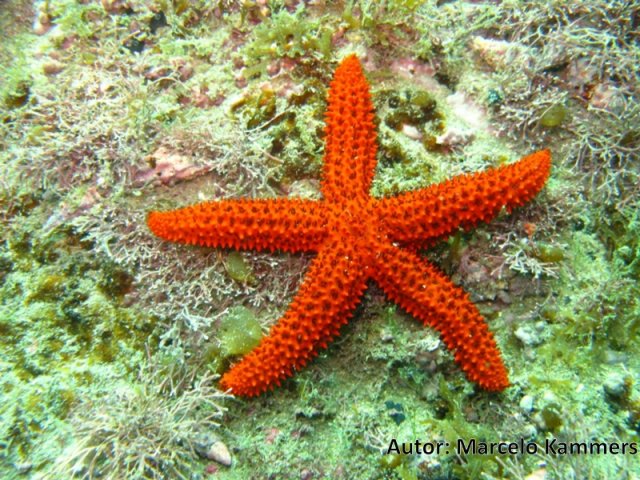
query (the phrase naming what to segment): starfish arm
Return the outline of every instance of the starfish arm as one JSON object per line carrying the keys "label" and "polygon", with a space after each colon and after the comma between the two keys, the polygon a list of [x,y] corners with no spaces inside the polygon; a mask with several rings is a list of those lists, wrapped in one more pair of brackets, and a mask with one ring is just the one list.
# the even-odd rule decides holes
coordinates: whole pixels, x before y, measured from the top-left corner
{"label": "starfish arm", "polygon": [[333,339],[338,335],[340,326],[346,324],[366,287],[366,276],[355,262],[356,254],[355,248],[342,242],[334,242],[322,248],[312,263],[298,292],[285,314],[272,328],[268,336],[263,338],[259,345],[228,371],[221,379],[221,386],[235,395],[252,397],[260,394],[276,385],[302,367]]}
{"label": "starfish arm", "polygon": [[505,389],[509,384],[506,370],[496,343],[483,318],[468,298],[468,294],[451,282],[433,266],[425,262],[413,253],[388,244],[382,246],[373,277],[391,299],[412,315],[440,332],[443,341],[454,354],[455,359],[470,380],[477,383],[486,390],[497,391]]}
{"label": "starfish arm", "polygon": [[391,238],[395,241],[410,245],[418,245],[431,242],[452,233],[459,227],[470,228],[481,221],[488,222],[498,214],[504,206],[509,211],[530,201],[543,187],[549,175],[551,166],[551,158],[549,150],[542,150],[529,155],[514,163],[477,173],[459,176],[438,185],[390,198],[382,199],[377,202],[381,212],[382,221],[386,224]]}
{"label": "starfish arm", "polygon": [[377,148],[373,106],[368,85],[356,55],[350,55],[344,59],[335,72],[334,78],[330,86],[326,116],[324,168],[323,172],[322,191],[324,198],[331,202],[342,202],[350,200],[355,196],[363,198],[368,196],[375,169]]}
{"label": "starfish arm", "polygon": [[239,199],[207,202],[167,212],[151,212],[147,218],[147,223],[152,232],[159,237],[170,241],[212,247],[230,247],[236,249],[270,250],[280,250],[293,252],[308,251],[316,251],[326,235],[324,208],[321,203],[309,200],[269,199],[243,200]]}

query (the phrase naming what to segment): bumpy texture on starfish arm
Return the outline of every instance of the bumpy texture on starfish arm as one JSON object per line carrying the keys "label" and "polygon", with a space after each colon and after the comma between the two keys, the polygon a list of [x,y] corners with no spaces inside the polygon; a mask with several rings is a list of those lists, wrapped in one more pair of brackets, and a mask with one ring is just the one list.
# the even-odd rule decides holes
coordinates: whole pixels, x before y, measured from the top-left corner
{"label": "bumpy texture on starfish arm", "polygon": [[353,246],[337,241],[322,250],[313,261],[297,294],[284,316],[273,326],[268,336],[263,338],[260,344],[227,372],[221,379],[221,387],[231,389],[235,395],[251,396],[263,391],[269,386],[280,385],[281,381],[293,374],[294,369],[300,369],[335,337],[339,334],[339,328],[346,323],[351,316],[366,287],[366,275],[358,267],[358,254]]}
{"label": "bumpy texture on starfish arm", "polygon": [[549,174],[551,162],[549,151],[536,152],[513,164],[473,174],[462,175],[441,184],[392,198],[376,199],[369,194],[376,161],[376,135],[368,86],[356,56],[348,56],[337,69],[329,93],[322,189],[323,201],[282,199],[260,200],[227,200],[205,203],[169,212],[152,212],[148,218],[148,226],[158,236],[172,241],[209,246],[262,250],[311,251],[318,252],[288,310],[257,347],[229,370],[221,379],[221,385],[237,395],[255,396],[276,385],[302,367],[333,339],[351,316],[370,278],[375,280],[390,298],[418,319],[437,330],[468,378],[488,390],[498,391],[508,387],[507,373],[494,339],[482,317],[465,292],[412,250],[454,232],[459,227],[469,227],[492,218],[504,207],[509,210],[530,200],[543,186]]}
{"label": "bumpy texture on starfish arm", "polygon": [[378,208],[395,241],[413,245],[429,244],[456,231],[460,227],[469,229],[481,222],[490,222],[504,206],[509,211],[528,202],[539,192],[549,175],[551,166],[550,150],[542,150],[526,156],[516,163],[489,169],[482,172],[462,175],[447,181],[418,190],[379,200]]}
{"label": "bumpy texture on starfish arm", "polygon": [[152,212],[148,215],[147,223],[152,232],[159,237],[176,242],[213,247],[227,247],[236,249],[267,250],[273,251],[277,249],[292,252],[315,251],[327,235],[324,226],[326,222],[324,210],[319,203],[309,200],[263,199],[249,200],[240,200],[207,202],[167,212]]}
{"label": "bumpy texture on starfish arm", "polygon": [[382,246],[373,275],[374,279],[384,290],[388,297],[426,325],[433,327],[441,333],[442,340],[453,353],[455,359],[471,381],[477,382],[482,388],[492,391],[500,391],[509,385],[506,369],[503,364],[494,338],[476,307],[470,302],[468,294],[448,280],[438,269],[420,259],[416,254],[388,245]]}
{"label": "bumpy texture on starfish arm", "polygon": [[325,131],[325,150],[322,189],[323,198],[329,202],[342,202],[356,197],[367,198],[375,170],[377,148],[373,105],[371,101],[368,84],[364,76],[358,59],[353,55],[345,58],[336,71],[330,86],[330,96],[327,111],[325,115],[326,124]]}

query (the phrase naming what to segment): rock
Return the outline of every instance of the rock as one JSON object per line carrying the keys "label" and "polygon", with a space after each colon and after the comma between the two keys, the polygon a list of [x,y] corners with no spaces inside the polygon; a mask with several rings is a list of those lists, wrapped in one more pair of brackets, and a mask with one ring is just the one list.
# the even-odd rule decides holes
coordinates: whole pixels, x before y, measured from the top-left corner
{"label": "rock", "polygon": [[231,456],[229,451],[227,447],[223,442],[219,441],[215,441],[210,447],[206,453],[206,457],[225,466],[230,466],[232,462]]}
{"label": "rock", "polygon": [[538,433],[538,431],[535,425],[531,424],[528,424],[523,427],[522,434],[523,438],[528,439],[534,439]]}
{"label": "rock", "polygon": [[604,382],[603,387],[604,391],[607,395],[613,399],[618,400],[622,399],[629,395],[629,389],[624,377],[617,372],[609,372]]}
{"label": "rock", "polygon": [[628,362],[629,358],[628,354],[624,352],[620,352],[613,350],[607,350],[605,353],[605,363],[610,365],[614,365],[620,363],[624,364],[624,363]]}
{"label": "rock", "polygon": [[42,69],[43,67],[43,72],[47,75],[54,75],[61,72],[65,68],[64,64],[54,59],[51,59],[43,64]]}
{"label": "rock", "polygon": [[392,333],[391,332],[387,330],[383,330],[380,334],[380,341],[383,343],[389,343],[393,342],[394,338]]}
{"label": "rock", "polygon": [[524,480],[545,480],[547,477],[546,470],[545,468],[541,468],[532,472],[524,478],[526,479]]}
{"label": "rock", "polygon": [[510,63],[512,56],[509,55],[510,50],[516,50],[520,48],[517,44],[501,40],[497,40],[489,38],[484,38],[480,36],[474,36],[471,40],[470,48],[476,53],[490,66],[494,68],[502,68]]}
{"label": "rock", "polygon": [[23,462],[21,463],[14,464],[15,469],[16,469],[19,474],[23,475],[31,471],[34,465],[30,462]]}
{"label": "rock", "polygon": [[415,126],[406,124],[402,124],[402,133],[409,138],[414,140],[418,140],[422,139],[422,134]]}
{"label": "rock", "polygon": [[543,402],[546,404],[559,404],[558,399],[556,395],[551,391],[548,390],[544,392],[543,397]]}
{"label": "rock", "polygon": [[209,165],[198,165],[192,162],[190,158],[173,151],[165,147],[160,147],[153,153],[145,157],[148,167],[140,169],[134,173],[133,185],[137,187],[144,185],[148,183],[170,185],[174,184],[180,181],[189,180],[207,173],[213,168]]}
{"label": "rock", "polygon": [[558,399],[554,393],[550,391],[546,391],[543,396],[540,402],[539,412],[536,412],[535,419],[539,427],[540,428],[547,431],[556,431],[564,424],[564,413],[561,405]]}
{"label": "rock", "polygon": [[523,325],[516,330],[514,334],[524,345],[529,347],[541,344],[542,340],[536,328],[532,325]]}
{"label": "rock", "polygon": [[528,414],[533,410],[534,399],[533,396],[529,395],[524,395],[526,396],[523,396],[519,403],[519,406],[523,413]]}

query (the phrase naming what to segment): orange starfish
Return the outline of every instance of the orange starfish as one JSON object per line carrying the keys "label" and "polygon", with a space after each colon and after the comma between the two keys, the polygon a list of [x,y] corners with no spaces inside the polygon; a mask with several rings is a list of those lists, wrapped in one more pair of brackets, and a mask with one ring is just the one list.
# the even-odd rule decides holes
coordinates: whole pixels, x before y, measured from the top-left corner
{"label": "orange starfish", "polygon": [[425,324],[437,329],[468,378],[486,390],[499,391],[509,386],[507,373],[495,341],[484,320],[465,292],[415,252],[417,248],[454,232],[460,227],[469,228],[481,221],[490,221],[504,207],[510,210],[532,199],[543,186],[550,172],[551,161],[549,150],[536,152],[515,163],[474,174],[461,175],[443,183],[390,198],[375,199],[369,193],[375,169],[377,148],[373,108],[367,83],[357,58],[353,54],[342,61],[330,86],[325,130],[326,138],[321,201],[284,199],[227,200],[207,202],[169,212],[151,212],[148,217],[149,228],[158,236],[171,241],[215,247],[259,250],[312,251],[317,253],[289,309],[257,347],[231,368],[221,379],[221,386],[236,395],[255,396],[273,387],[302,367],[333,339],[352,315],[363,294],[368,279],[374,279],[392,300]]}

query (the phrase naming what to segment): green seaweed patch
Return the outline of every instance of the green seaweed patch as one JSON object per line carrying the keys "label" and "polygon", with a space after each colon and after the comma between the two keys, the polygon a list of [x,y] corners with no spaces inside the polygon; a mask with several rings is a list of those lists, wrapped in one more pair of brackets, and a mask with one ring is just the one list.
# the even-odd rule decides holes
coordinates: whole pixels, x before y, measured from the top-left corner
{"label": "green seaweed patch", "polygon": [[444,116],[438,108],[436,100],[430,92],[412,87],[407,87],[399,90],[395,89],[384,90],[376,92],[376,101],[378,114],[386,125],[393,130],[399,131],[407,124],[418,128],[431,130],[435,133],[441,134],[444,130]]}
{"label": "green seaweed patch", "polygon": [[51,302],[57,300],[64,292],[66,277],[58,273],[50,272],[49,273],[34,279],[33,289],[29,292],[25,298],[25,304],[29,304],[38,301],[42,301]]}
{"label": "green seaweed patch", "polygon": [[[22,257],[22,249],[16,259],[16,270],[7,276],[0,292],[6,298],[14,298],[6,306],[14,322],[3,323],[12,336],[3,338],[0,343],[8,342],[8,347],[20,346],[30,353],[17,362],[16,368],[25,370],[36,376],[56,366],[57,362],[64,362],[81,355],[89,355],[88,361],[109,362],[114,361],[119,353],[130,348],[143,351],[146,343],[153,340],[153,320],[147,316],[126,308],[119,308],[111,299],[123,293],[123,285],[130,287],[130,274],[108,262],[103,266],[92,256],[76,249],[65,251],[59,242],[48,245],[56,251],[49,251],[46,245],[40,245],[32,250],[32,254],[42,258]],[[105,287],[104,279],[113,279],[106,284],[108,294],[102,291]],[[20,348],[16,348],[15,353],[19,357]]]}
{"label": "green seaweed patch", "polygon": [[410,86],[399,89],[389,89],[376,92],[375,99],[377,115],[380,120],[378,129],[379,137],[380,162],[379,167],[384,174],[374,182],[374,195],[393,195],[404,191],[422,187],[426,185],[434,169],[433,153],[440,150],[436,138],[445,131],[445,117],[432,94],[427,91]]}
{"label": "green seaweed patch", "polygon": [[100,272],[101,274],[97,282],[97,285],[100,290],[112,298],[119,298],[131,291],[133,283],[133,276],[125,269],[113,262],[106,262]]}
{"label": "green seaweed patch", "polygon": [[230,309],[226,316],[221,319],[220,324],[219,336],[221,347],[221,352],[225,357],[246,354],[258,345],[262,337],[262,332],[260,324],[253,311],[243,306],[238,306]]}
{"label": "green seaweed patch", "polygon": [[[231,114],[240,113],[242,116],[247,128],[253,129],[273,120],[277,110],[276,105],[276,98],[274,90],[270,87],[263,87],[258,91],[241,97],[231,105]],[[276,121],[284,120],[282,117]]]}
{"label": "green seaweed patch", "polygon": [[568,116],[568,109],[565,105],[561,104],[555,104],[550,107],[545,111],[542,114],[539,120],[540,125],[547,128],[554,128],[558,127],[563,124],[566,120]]}
{"label": "green seaweed patch", "polygon": [[321,165],[321,148],[323,133],[323,113],[326,107],[322,97],[318,92],[324,93],[326,89],[317,79],[309,78],[299,88],[285,96],[276,93],[273,86],[267,86],[245,95],[232,104],[230,112],[251,130],[264,130],[264,134],[259,136],[254,148],[265,153],[265,162],[270,168],[271,182],[285,188],[296,181],[308,178],[317,178]]}
{"label": "green seaweed patch", "polygon": [[394,469],[398,467],[402,464],[404,455],[400,454],[387,454],[380,457],[378,461],[379,465],[384,469],[390,469],[388,470]]}
{"label": "green seaweed patch", "polygon": [[25,52],[15,47],[9,49],[13,56],[13,60],[9,66],[0,65],[0,70],[3,80],[0,84],[0,105],[10,110],[17,109],[24,106],[29,102],[32,92],[32,87],[33,81],[31,69],[25,57]]}
{"label": "green seaweed patch", "polygon": [[565,253],[563,247],[559,245],[548,243],[541,242],[535,245],[535,249],[533,251],[533,255],[541,261],[547,263],[557,263],[562,262],[565,258]]}
{"label": "green seaweed patch", "polygon": [[232,251],[227,256],[224,263],[228,275],[237,282],[250,285],[255,283],[255,278],[251,266],[240,252]]}
{"label": "green seaweed patch", "polygon": [[425,90],[411,86],[404,86],[399,89],[384,89],[374,93],[377,117],[379,119],[378,132],[380,159],[376,176],[374,180],[372,193],[376,196],[386,196],[423,187],[429,184],[437,167],[434,152],[439,151],[440,147],[437,143],[437,137],[445,131],[445,116],[432,94]]}
{"label": "green seaweed patch", "polygon": [[292,13],[284,9],[275,12],[252,30],[253,40],[247,43],[243,51],[248,66],[243,72],[244,78],[250,78],[264,73],[270,61],[274,59],[280,59],[284,57],[295,58],[306,56],[313,58],[319,55],[325,58],[329,58],[332,50],[332,38],[334,31],[329,24],[314,18],[307,14],[305,6],[302,4]]}
{"label": "green seaweed patch", "polygon": [[[383,470],[383,478],[387,478],[388,474],[384,470],[392,470],[396,476],[395,478],[399,478],[401,480],[418,480],[417,470],[409,464],[413,458],[409,455],[397,453],[391,453],[389,454],[385,454],[378,458],[378,464]],[[399,446],[399,450],[404,451],[409,451],[413,448],[413,444],[409,442],[405,442]]]}
{"label": "green seaweed patch", "polygon": [[77,37],[84,39],[95,38],[101,30],[99,25],[105,18],[106,11],[99,5],[90,3],[85,4],[70,0],[60,0],[52,2],[46,2],[46,13],[53,24],[59,26],[60,30],[69,37]]}
{"label": "green seaweed patch", "polygon": [[0,97],[5,107],[9,109],[16,109],[25,106],[28,102],[30,97],[31,91],[28,81],[24,81],[13,85],[11,89],[7,89],[3,92],[0,92]]}
{"label": "green seaweed patch", "polygon": [[221,345],[220,341],[216,340],[209,342],[204,346],[202,356],[203,363],[207,366],[208,370],[214,374],[220,375],[225,371],[227,367]]}
{"label": "green seaweed patch", "polygon": [[7,231],[7,240],[0,248],[0,257],[10,266],[0,285],[0,296],[3,300],[3,313],[0,317],[0,349],[3,353],[0,412],[0,435],[11,442],[2,454],[14,465],[42,455],[43,443],[52,442],[57,445],[50,450],[56,452],[67,427],[66,420],[77,402],[116,376],[120,378],[136,372],[147,345],[153,347],[159,342],[154,331],[155,320],[142,311],[121,305],[121,297],[130,286],[131,275],[123,268],[95,254],[91,243],[84,240],[70,229],[61,228],[45,236],[39,236],[37,215],[33,215],[20,224],[13,224]]}

